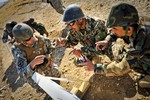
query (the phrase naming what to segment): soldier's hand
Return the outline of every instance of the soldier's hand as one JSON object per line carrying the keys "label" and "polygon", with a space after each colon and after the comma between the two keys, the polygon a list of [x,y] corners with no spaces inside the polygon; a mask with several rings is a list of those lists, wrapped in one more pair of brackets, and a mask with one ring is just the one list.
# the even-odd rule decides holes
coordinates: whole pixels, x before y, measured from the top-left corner
{"label": "soldier's hand", "polygon": [[61,47],[65,46],[66,41],[65,38],[58,38],[54,40],[55,47],[56,46],[61,46]]}
{"label": "soldier's hand", "polygon": [[40,56],[36,56],[30,63],[32,69],[34,69],[36,65],[42,64],[44,61],[45,55],[38,55]]}
{"label": "soldier's hand", "polygon": [[69,54],[73,53],[77,58],[81,58],[80,57],[82,53],[81,49],[74,48]]}
{"label": "soldier's hand", "polygon": [[105,41],[100,41],[95,43],[96,45],[96,51],[98,51],[105,50],[108,46],[108,41],[107,41],[103,40]]}
{"label": "soldier's hand", "polygon": [[88,61],[82,63],[82,64],[85,69],[85,70],[90,71],[94,71],[94,65],[89,59],[85,59]]}

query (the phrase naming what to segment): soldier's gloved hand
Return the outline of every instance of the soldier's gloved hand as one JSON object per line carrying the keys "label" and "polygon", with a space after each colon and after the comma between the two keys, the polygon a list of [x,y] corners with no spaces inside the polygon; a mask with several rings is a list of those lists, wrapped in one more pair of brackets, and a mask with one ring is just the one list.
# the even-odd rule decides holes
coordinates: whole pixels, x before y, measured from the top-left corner
{"label": "soldier's gloved hand", "polygon": [[36,65],[42,64],[44,62],[44,58],[47,56],[43,55],[38,55],[40,56],[36,56],[30,63],[31,68],[34,69]]}
{"label": "soldier's gloved hand", "polygon": [[95,43],[96,45],[96,51],[100,51],[105,50],[108,46],[108,41],[104,40],[105,41],[100,41]]}
{"label": "soldier's gloved hand", "polygon": [[90,71],[94,71],[94,65],[89,59],[85,59],[88,61],[82,63],[82,64],[85,69],[85,70]]}

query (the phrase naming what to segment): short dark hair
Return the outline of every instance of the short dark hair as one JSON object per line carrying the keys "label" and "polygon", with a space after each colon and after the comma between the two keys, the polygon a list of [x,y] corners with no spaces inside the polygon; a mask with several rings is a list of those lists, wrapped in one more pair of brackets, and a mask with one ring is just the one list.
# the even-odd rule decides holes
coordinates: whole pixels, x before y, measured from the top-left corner
{"label": "short dark hair", "polygon": [[[129,26],[133,27],[135,29],[139,28],[138,27],[138,24],[133,24]],[[128,26],[123,26],[123,28],[125,31]]]}

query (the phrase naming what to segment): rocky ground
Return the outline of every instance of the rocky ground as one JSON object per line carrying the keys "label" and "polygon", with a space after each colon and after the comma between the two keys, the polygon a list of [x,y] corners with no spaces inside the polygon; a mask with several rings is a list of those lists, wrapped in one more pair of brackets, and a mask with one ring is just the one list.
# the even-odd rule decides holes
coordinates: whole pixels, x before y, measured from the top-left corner
{"label": "rocky ground", "polygon": [[[42,0],[11,0],[11,1],[4,6],[5,7],[0,8],[0,29],[1,37],[5,23],[8,21],[14,20],[18,22],[21,22],[28,19],[32,17],[39,22],[44,23],[49,33],[49,38],[52,40],[60,36],[60,31],[66,26],[61,21],[62,15],[58,14],[50,5],[45,3],[41,3]],[[95,75],[91,78],[90,83],[91,84],[88,90],[85,94],[82,100],[150,100],[150,92],[149,90],[137,88],[137,87],[129,74],[123,76],[117,77],[107,77],[100,75]],[[10,49],[10,45],[4,44],[0,40],[0,100],[48,100],[46,94],[38,92],[28,84],[21,79],[19,77],[16,71]],[[106,20],[109,12],[112,5],[119,2],[126,2],[135,6],[138,10],[140,15],[145,15],[150,16],[150,0],[63,0],[64,5],[66,6],[70,4],[75,3],[79,4],[87,16],[101,19]],[[68,90],[70,90],[74,87],[79,87],[82,82],[81,80],[84,80],[92,74],[92,72],[87,72],[81,67],[76,67],[73,62],[75,56],[69,55],[70,49],[66,49],[65,54],[60,65],[60,69],[62,73],[62,77],[75,80],[80,80],[75,82],[61,82],[61,86],[62,86]],[[107,57],[103,56],[101,61],[106,61]]]}

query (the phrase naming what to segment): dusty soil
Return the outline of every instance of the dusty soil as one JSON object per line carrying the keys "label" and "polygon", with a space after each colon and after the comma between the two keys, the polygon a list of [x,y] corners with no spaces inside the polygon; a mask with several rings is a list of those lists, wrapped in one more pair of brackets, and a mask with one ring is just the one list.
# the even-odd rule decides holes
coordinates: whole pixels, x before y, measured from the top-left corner
{"label": "dusty soil", "polygon": [[[52,40],[60,36],[60,32],[65,26],[61,21],[62,15],[58,14],[49,4],[41,3],[41,0],[11,0],[11,1],[4,6],[5,7],[0,8],[0,33],[4,27],[4,26],[7,21],[14,20],[18,22],[21,22],[28,19],[32,17],[39,22],[43,23],[50,34],[49,38]],[[123,76],[117,77],[107,77],[100,75],[94,75],[90,80],[90,86],[88,90],[84,96],[82,100],[150,100],[150,91],[145,89],[138,89],[131,77],[128,74]],[[38,92],[27,83],[20,79],[17,73],[13,60],[10,49],[10,45],[4,44],[0,40],[0,100],[47,100],[48,98],[45,93]],[[111,7],[113,3],[122,2],[126,2],[136,6],[138,10],[140,15],[145,15],[150,16],[150,0],[64,0],[63,2],[65,6],[70,5],[68,4],[76,3],[80,5],[84,12],[87,16],[101,19],[106,20]],[[60,69],[62,73],[62,77],[69,78],[67,79],[79,80],[75,82],[61,82],[61,86],[62,86],[68,90],[70,90],[74,87],[80,87],[82,80],[84,80],[92,74],[92,72],[87,72],[81,67],[76,67],[73,62],[75,56],[69,55],[70,49],[66,49],[65,54],[60,65]],[[104,55],[102,61],[107,60]]]}

